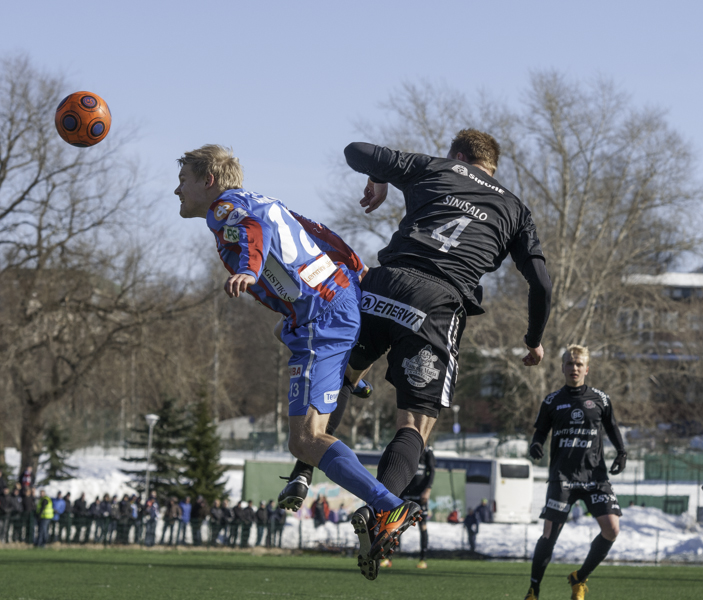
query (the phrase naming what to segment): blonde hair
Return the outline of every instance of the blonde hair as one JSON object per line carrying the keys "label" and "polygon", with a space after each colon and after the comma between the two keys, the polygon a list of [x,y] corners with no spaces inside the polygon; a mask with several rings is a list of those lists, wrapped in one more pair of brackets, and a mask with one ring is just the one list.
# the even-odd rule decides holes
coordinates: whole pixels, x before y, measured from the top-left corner
{"label": "blonde hair", "polygon": [[177,161],[180,167],[189,164],[193,172],[198,179],[204,178],[209,174],[213,175],[217,185],[221,190],[236,189],[241,188],[243,183],[243,172],[238,158],[234,156],[231,148],[226,148],[220,145],[209,144],[192,151],[186,152]]}
{"label": "blonde hair", "polygon": [[577,356],[582,358],[587,365],[590,359],[590,352],[588,347],[574,344],[571,345],[567,346],[566,350],[562,356],[562,363],[564,363],[569,355]]}

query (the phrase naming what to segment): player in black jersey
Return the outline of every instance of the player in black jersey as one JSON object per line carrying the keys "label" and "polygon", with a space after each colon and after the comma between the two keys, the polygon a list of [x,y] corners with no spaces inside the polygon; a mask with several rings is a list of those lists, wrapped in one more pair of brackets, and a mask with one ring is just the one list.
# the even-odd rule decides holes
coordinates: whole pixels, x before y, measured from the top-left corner
{"label": "player in black jersey", "polygon": [[[344,150],[349,167],[369,176],[361,204],[369,214],[386,199],[389,182],[403,193],[407,210],[388,246],[379,252],[380,267],[372,268],[362,282],[362,324],[359,340],[351,355],[346,376],[355,383],[372,364],[389,350],[387,377],[397,392],[397,434],[385,450],[378,468],[378,480],[399,495],[417,471],[418,462],[441,407],[450,407],[456,381],[459,346],[467,316],[482,314],[479,280],[483,274],[496,270],[509,254],[529,284],[527,350],[522,362],[527,366],[539,365],[543,356],[541,337],[549,315],[551,285],[534,223],[527,207],[498,181],[493,178],[501,151],[494,137],[476,130],[461,130],[453,140],[447,159],[403,152],[364,143],[352,143]],[[382,514],[365,563],[360,557],[363,575],[374,579],[373,562],[388,556],[407,523],[390,522]],[[370,531],[364,515],[351,518],[357,532]],[[420,506],[409,505],[408,514],[418,515]],[[360,534],[360,548],[369,545]]]}
{"label": "player in black jersey", "polygon": [[[427,569],[427,564],[425,559],[428,546],[428,541],[427,524],[429,504],[432,486],[434,481],[436,466],[436,460],[431,446],[428,446],[421,455],[416,473],[404,491],[400,495],[401,499],[415,502],[420,506],[422,519],[420,523],[420,559],[416,568]],[[391,559],[384,559],[379,566],[384,567],[392,567]]]}
{"label": "player in black jersey", "polygon": [[543,445],[551,429],[550,463],[546,504],[540,516],[545,520],[543,533],[536,545],[532,565],[531,586],[524,600],[536,600],[539,596],[541,581],[551,558],[555,544],[572,506],[577,500],[583,500],[602,530],[593,541],[587,557],[581,569],[570,574],[567,579],[572,587],[572,600],[583,600],[587,588],[585,584],[588,577],[607,555],[619,532],[619,518],[622,514],[616,497],[609,482],[603,452],[603,434],[604,430],[618,453],[610,469],[611,475],[624,471],[627,456],[619,429],[616,423],[610,398],[603,392],[585,385],[585,378],[589,371],[589,350],[584,346],[572,345],[567,348],[562,360],[562,369],[567,384],[562,388],[548,395],[543,402],[535,423],[535,431],[529,453],[535,460],[543,457]]}

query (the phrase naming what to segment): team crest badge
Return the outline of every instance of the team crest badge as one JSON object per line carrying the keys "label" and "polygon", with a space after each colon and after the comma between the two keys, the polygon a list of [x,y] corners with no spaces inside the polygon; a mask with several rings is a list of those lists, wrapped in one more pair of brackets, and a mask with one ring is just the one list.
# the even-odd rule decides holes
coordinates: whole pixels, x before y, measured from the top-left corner
{"label": "team crest badge", "polygon": [[461,165],[453,165],[452,170],[458,174],[465,176],[468,176],[468,169],[465,167]]}
{"label": "team crest badge", "polygon": [[213,211],[216,220],[220,221],[226,217],[234,208],[233,204],[229,202],[219,202]]}
{"label": "team crest badge", "polygon": [[422,388],[432,381],[439,378],[440,371],[434,367],[434,362],[439,358],[432,353],[432,346],[426,345],[417,355],[409,359],[404,359],[402,363],[408,381],[413,387]]}
{"label": "team crest badge", "polygon": [[591,409],[595,408],[595,404],[593,401],[589,400],[588,400],[584,402],[584,407],[587,409]]}

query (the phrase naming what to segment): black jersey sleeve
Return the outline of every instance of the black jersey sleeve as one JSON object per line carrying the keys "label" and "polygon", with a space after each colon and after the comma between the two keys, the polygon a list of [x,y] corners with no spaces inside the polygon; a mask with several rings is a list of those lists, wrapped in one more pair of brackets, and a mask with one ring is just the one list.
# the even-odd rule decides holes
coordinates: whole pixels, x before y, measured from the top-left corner
{"label": "black jersey sleeve", "polygon": [[532,441],[538,441],[543,444],[552,427],[552,421],[549,407],[546,402],[542,402],[534,426],[535,430],[536,430]]}
{"label": "black jersey sleeve", "polygon": [[608,402],[602,417],[602,423],[608,437],[618,453],[626,451],[625,450],[624,442],[619,428],[616,422],[612,406],[612,402],[608,397]]}
{"label": "black jersey sleeve", "polygon": [[524,341],[529,348],[536,348],[540,345],[543,333],[550,315],[552,286],[543,258],[532,256],[523,262],[521,272],[529,284],[528,305],[528,331]]}
{"label": "black jersey sleeve", "polygon": [[426,155],[403,152],[376,145],[360,142],[348,144],[344,151],[348,165],[354,170],[367,175],[376,183],[390,183],[398,187],[402,187],[425,173],[425,168],[432,159]]}
{"label": "black jersey sleeve", "polygon": [[520,271],[525,261],[532,257],[538,257],[544,260],[544,256],[536,230],[530,211],[523,204],[523,211],[520,228],[509,247],[509,253]]}

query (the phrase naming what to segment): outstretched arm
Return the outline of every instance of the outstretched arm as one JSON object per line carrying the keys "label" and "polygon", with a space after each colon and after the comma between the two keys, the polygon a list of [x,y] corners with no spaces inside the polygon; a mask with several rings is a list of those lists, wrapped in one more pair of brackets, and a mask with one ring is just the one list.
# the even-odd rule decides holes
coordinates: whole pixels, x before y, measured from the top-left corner
{"label": "outstretched arm", "polygon": [[528,301],[528,332],[524,339],[529,353],[522,359],[525,366],[535,366],[539,364],[544,356],[544,352],[540,342],[549,317],[551,305],[551,295],[552,285],[543,259],[539,257],[531,257],[524,261],[520,270],[527,281],[529,286]]}

